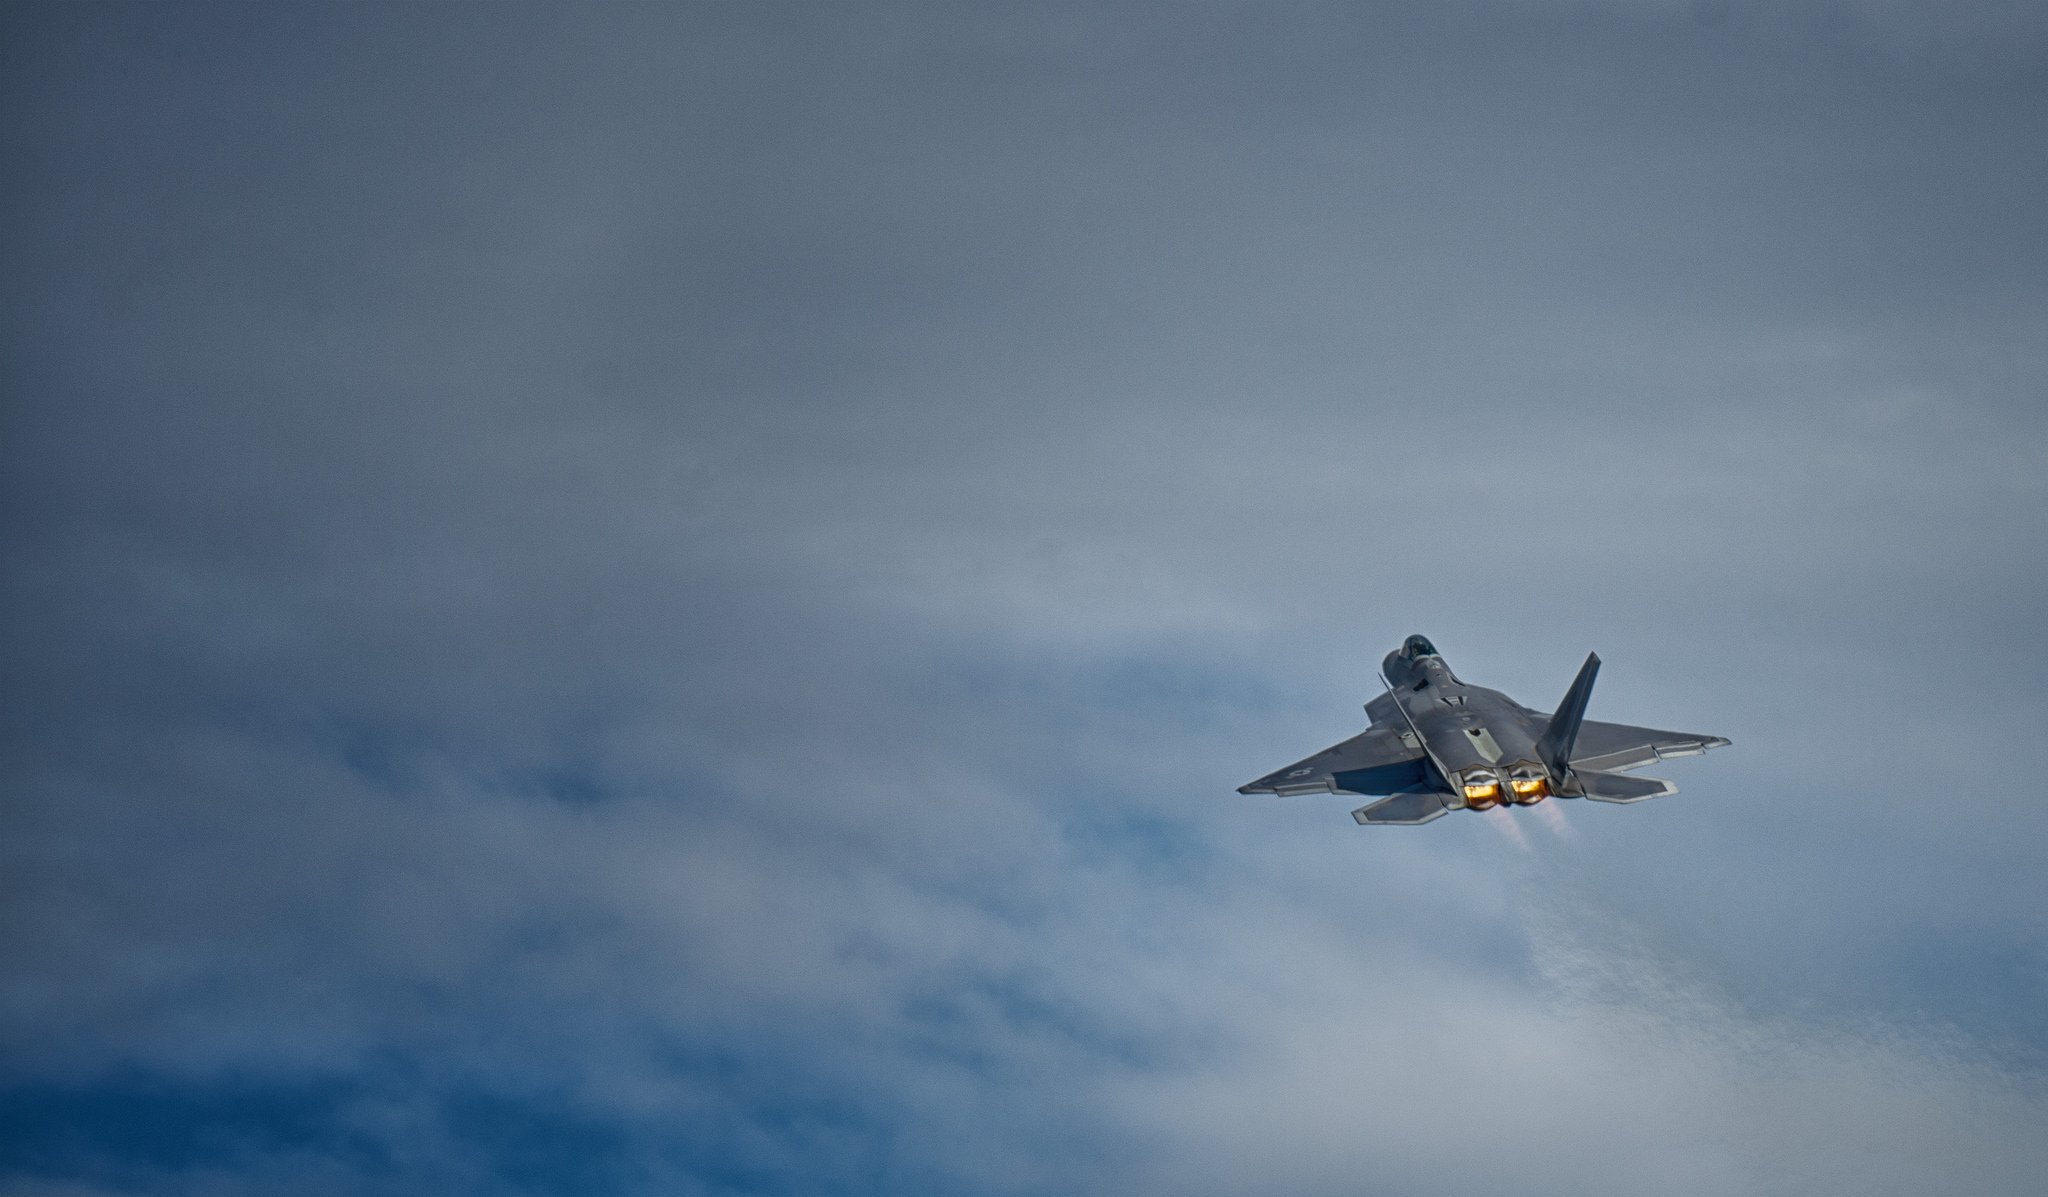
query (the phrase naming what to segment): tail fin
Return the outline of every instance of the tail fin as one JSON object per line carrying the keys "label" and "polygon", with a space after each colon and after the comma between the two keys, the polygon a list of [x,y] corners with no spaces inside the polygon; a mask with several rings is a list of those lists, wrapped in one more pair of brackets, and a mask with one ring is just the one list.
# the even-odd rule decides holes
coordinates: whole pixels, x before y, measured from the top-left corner
{"label": "tail fin", "polygon": [[1564,779],[1568,774],[1569,760],[1574,747],[1600,664],[1597,654],[1589,653],[1588,657],[1537,744],[1537,751],[1555,779]]}

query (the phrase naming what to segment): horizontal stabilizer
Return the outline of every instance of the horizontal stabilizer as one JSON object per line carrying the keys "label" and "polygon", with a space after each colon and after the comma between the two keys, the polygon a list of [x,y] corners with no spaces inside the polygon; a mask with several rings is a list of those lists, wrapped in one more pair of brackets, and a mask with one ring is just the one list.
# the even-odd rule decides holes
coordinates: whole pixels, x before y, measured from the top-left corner
{"label": "horizontal stabilizer", "polygon": [[1440,795],[1428,790],[1398,794],[1354,811],[1352,816],[1359,824],[1420,825],[1448,813]]}
{"label": "horizontal stabilizer", "polygon": [[1582,796],[1597,801],[1616,803],[1632,803],[1673,793],[1677,787],[1672,782],[1646,777],[1579,769],[1573,773],[1584,792]]}

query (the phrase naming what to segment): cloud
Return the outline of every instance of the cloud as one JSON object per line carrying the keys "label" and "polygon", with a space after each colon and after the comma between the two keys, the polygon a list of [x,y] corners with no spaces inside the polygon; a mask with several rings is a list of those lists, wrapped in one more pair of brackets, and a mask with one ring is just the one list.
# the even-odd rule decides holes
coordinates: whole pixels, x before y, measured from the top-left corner
{"label": "cloud", "polygon": [[1161,1191],[1228,1192],[1259,1183],[1305,1191],[1449,1192],[1488,1182],[1532,1192],[1913,1192],[1933,1183],[1989,1192],[2022,1192],[2041,1160],[2010,1149],[2041,1116],[2040,1088],[1951,1043],[1882,1026],[1843,1025],[1828,1017],[1782,1023],[1749,1017],[1710,987],[1674,974],[1669,964],[1584,926],[1604,912],[1550,908],[1537,915],[1532,954],[1541,979],[1535,987],[1432,971],[1425,979],[1410,974],[1411,962],[1322,953],[1332,974],[1310,1009],[1278,1010],[1239,1068],[1138,1086],[1132,1105],[1171,1137]]}
{"label": "cloud", "polygon": [[[0,1142],[0,1172],[18,1192],[1473,1191],[2024,1191],[2040,1171],[2042,821],[2001,750],[2042,711],[2040,322],[2039,97],[2013,74],[2039,22],[1820,5],[1699,23],[1685,7],[1477,5],[1456,9],[1014,12],[398,14],[36,9],[13,14],[10,252],[7,556],[4,1056],[25,1127]],[[1540,706],[1591,647],[1608,660],[1594,714],[1731,735],[1735,749],[1672,767],[1683,795],[1638,809],[1568,809],[1569,841],[1533,825],[1523,853],[1473,819],[1367,836],[1331,800],[1243,801],[1235,784],[1357,730],[1378,655],[1412,630],[1431,634],[1467,674]]]}

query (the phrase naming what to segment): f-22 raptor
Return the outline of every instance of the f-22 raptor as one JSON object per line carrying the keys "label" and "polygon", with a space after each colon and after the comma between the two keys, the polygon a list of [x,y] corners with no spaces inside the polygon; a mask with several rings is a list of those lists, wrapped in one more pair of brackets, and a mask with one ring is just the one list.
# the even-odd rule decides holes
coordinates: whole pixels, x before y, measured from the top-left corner
{"label": "f-22 raptor", "polygon": [[1584,715],[1601,660],[1590,654],[1554,715],[1530,710],[1498,691],[1462,683],[1428,639],[1416,634],[1383,660],[1382,679],[1388,691],[1365,704],[1372,725],[1363,733],[1239,788],[1241,794],[1345,793],[1385,797],[1352,812],[1358,824],[1422,825],[1454,809],[1487,810],[1498,806],[1533,805],[1553,796],[1629,804],[1675,792],[1674,784],[1625,772],[1666,758],[1693,755],[1731,743],[1727,738],[1587,720]]}

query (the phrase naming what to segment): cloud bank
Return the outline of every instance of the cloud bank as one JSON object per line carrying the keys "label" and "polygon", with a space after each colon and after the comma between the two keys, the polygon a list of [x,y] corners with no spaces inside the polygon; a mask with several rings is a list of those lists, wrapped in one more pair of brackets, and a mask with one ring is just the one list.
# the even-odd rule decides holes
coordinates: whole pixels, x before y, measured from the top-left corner
{"label": "cloud bank", "polygon": [[[1478,5],[1135,9],[15,9],[7,18],[7,254],[5,982],[0,982],[0,1176],[15,1194],[1104,1192],[2023,1193],[2043,1175],[2046,813],[2014,779],[2044,696],[2044,421],[2041,22],[2016,7]],[[1593,714],[1730,735],[1736,748],[1675,766],[1669,802],[1371,834],[1333,800],[1242,800],[1240,782],[1358,729],[1378,656],[1409,632],[1427,632],[1468,676],[1540,706],[1591,647],[1608,660]]]}

